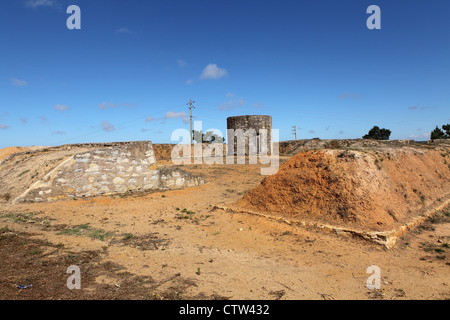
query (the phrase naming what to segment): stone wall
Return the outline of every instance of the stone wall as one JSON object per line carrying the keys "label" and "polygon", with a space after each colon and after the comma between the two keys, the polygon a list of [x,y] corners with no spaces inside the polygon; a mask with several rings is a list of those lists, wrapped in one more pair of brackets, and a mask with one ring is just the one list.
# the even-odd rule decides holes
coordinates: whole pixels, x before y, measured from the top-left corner
{"label": "stone wall", "polygon": [[107,195],[124,193],[132,191],[161,190],[182,188],[201,184],[205,182],[202,178],[194,176],[178,168],[157,169],[152,142],[142,141],[97,149],[91,151],[79,153],[74,155],[60,164],[43,178],[35,183],[15,201],[31,201],[36,202],[51,201],[100,195]]}
{"label": "stone wall", "polygon": [[427,143],[432,144],[450,144],[450,139],[437,139],[433,140],[428,140]]}
{"label": "stone wall", "polygon": [[[272,153],[272,117],[264,115],[246,115],[244,116],[236,116],[227,118],[227,129],[238,130],[243,130],[244,133],[251,129],[255,130],[256,136],[257,141],[256,146],[257,153],[262,152]],[[234,136],[230,136],[228,132],[227,137],[227,143],[230,147],[234,140],[234,151],[232,147],[227,150],[229,155],[238,153],[238,150],[236,149],[238,142]],[[260,137],[260,132],[261,128],[267,130],[267,140],[265,146],[263,146]],[[249,137],[245,136],[245,154],[248,155],[249,153]]]}

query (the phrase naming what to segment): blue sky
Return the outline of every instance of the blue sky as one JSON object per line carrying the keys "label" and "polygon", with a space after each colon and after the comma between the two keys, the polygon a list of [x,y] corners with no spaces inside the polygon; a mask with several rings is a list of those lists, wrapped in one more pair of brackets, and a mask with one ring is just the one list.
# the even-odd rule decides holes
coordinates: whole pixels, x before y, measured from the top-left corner
{"label": "blue sky", "polygon": [[[149,140],[155,143],[170,143],[171,133],[178,128],[189,128],[187,101],[195,100],[194,120],[203,120],[203,129],[216,128],[226,133],[226,118],[230,116],[252,114],[272,115],[274,128],[280,129],[280,140],[292,140],[292,126],[297,126],[299,139],[319,138],[326,139],[360,138],[375,125],[392,130],[391,139],[427,139],[430,131],[450,121],[450,2],[446,0],[425,1],[375,0],[316,1],[192,0],[177,1],[167,0],[1,0],[0,9],[0,148],[9,146],[58,145],[68,143]],[[81,30],[70,30],[66,27],[67,7],[74,4],[81,8]],[[368,6],[373,4],[381,7],[381,30],[369,30],[366,25]]]}

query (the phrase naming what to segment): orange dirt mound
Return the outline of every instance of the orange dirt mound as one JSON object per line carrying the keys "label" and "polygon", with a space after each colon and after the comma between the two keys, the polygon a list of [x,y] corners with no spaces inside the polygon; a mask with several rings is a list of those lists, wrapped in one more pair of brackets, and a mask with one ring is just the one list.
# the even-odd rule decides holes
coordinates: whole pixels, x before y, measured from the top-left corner
{"label": "orange dirt mound", "polygon": [[385,150],[381,153],[373,152],[331,150],[309,151],[297,154],[281,166],[277,174],[267,177],[256,187],[248,192],[236,205],[241,208],[256,212],[270,214],[296,220],[313,221],[339,226],[343,225],[378,231],[391,230],[394,226],[406,223],[416,216],[423,213],[431,206],[448,200],[450,187],[450,168],[446,163],[445,156],[440,152],[430,150],[407,148]]}

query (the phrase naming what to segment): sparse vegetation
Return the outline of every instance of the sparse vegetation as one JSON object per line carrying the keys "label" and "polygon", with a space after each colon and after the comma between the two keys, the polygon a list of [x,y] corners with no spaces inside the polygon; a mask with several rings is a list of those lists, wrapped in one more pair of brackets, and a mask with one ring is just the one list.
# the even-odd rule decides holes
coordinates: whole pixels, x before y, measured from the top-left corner
{"label": "sparse vegetation", "polygon": [[395,222],[398,222],[398,220],[396,216],[392,210],[387,210],[387,213],[393,218]]}
{"label": "sparse vegetation", "polygon": [[11,195],[10,193],[7,193],[3,194],[0,198],[6,201],[9,201],[11,199]]}
{"label": "sparse vegetation", "polygon": [[43,252],[41,249],[31,249],[28,253],[30,256],[39,255]]}
{"label": "sparse vegetation", "polygon": [[10,232],[9,228],[6,226],[4,228],[3,226],[0,230],[1,235],[2,234],[5,233]]}
{"label": "sparse vegetation", "polygon": [[196,224],[198,224],[203,221],[204,221],[210,217],[210,215],[206,215],[194,216],[196,213],[196,212],[188,210],[185,208],[184,208],[179,212],[181,213],[177,213],[175,216],[176,219],[184,220],[188,220]]}
{"label": "sparse vegetation", "polygon": [[16,213],[12,212],[14,213],[8,213],[2,216],[8,220],[12,221],[16,223],[35,223],[37,220],[37,216],[36,218],[37,213]]}
{"label": "sparse vegetation", "polygon": [[72,228],[70,229],[66,229],[58,233],[60,235],[74,235],[79,236],[83,235],[84,231],[89,229],[90,228],[89,224],[84,224]]}
{"label": "sparse vegetation", "polygon": [[[190,190],[147,193],[143,196],[134,194],[125,200],[115,199],[108,196],[55,203],[4,205],[0,221],[8,219],[7,226],[0,226],[0,240],[4,243],[2,259],[6,256],[11,239],[18,239],[14,244],[21,254],[18,260],[43,266],[55,267],[52,258],[57,257],[64,259],[57,265],[64,266],[80,263],[83,271],[83,285],[95,299],[100,296],[108,298],[127,297],[139,289],[144,299],[185,299],[189,297],[181,284],[170,277],[179,272],[196,282],[189,292],[207,297],[224,297],[210,291],[226,292],[234,298],[239,298],[253,290],[253,296],[289,299],[300,296],[317,298],[316,292],[302,291],[305,284],[289,282],[289,277],[295,277],[295,268],[283,268],[283,276],[277,277],[277,284],[260,277],[269,270],[275,270],[285,262],[305,260],[317,271],[316,265],[326,260],[339,271],[335,274],[339,281],[352,275],[352,268],[360,268],[358,280],[364,272],[364,261],[358,261],[360,247],[370,258],[377,249],[358,240],[356,247],[351,236],[341,242],[340,235],[330,234],[323,238],[320,231],[300,223],[295,219],[286,218],[286,223],[230,210],[239,196],[252,189],[262,181],[255,168],[235,167],[229,166],[206,168],[199,164],[196,170],[190,165],[185,169],[203,173],[212,187],[199,188],[205,195],[200,197]],[[383,225],[375,226],[381,231],[401,226],[393,221],[408,222],[409,216],[417,217],[416,209],[426,212],[420,201],[432,204],[435,199],[443,206],[449,197],[438,188],[448,171],[442,163],[450,159],[445,146],[434,144],[438,167],[425,171],[417,170],[412,162],[395,162],[404,155],[389,144],[385,149],[377,149],[378,142],[365,140],[366,147],[363,152],[341,149],[332,151],[334,160],[320,162],[317,172],[343,188],[359,182],[357,176],[351,176],[351,180],[344,180],[347,171],[340,172],[340,165],[362,164],[367,171],[371,186],[378,186],[377,177],[390,173],[395,166],[401,168],[399,178],[390,185],[382,181],[381,187],[387,190],[395,201],[380,201],[373,206],[366,198],[355,193],[350,200],[356,199],[383,217]],[[394,299],[398,297],[412,297],[442,294],[445,288],[421,292],[395,277],[406,269],[415,267],[425,275],[416,280],[418,287],[429,280],[446,282],[443,274],[425,274],[430,266],[440,271],[448,264],[449,240],[442,232],[446,226],[436,225],[446,221],[450,212],[445,211],[428,219],[422,234],[405,235],[401,246],[382,254],[392,260],[390,275],[382,283],[383,290],[367,296],[363,284],[349,297]],[[339,203],[338,214],[328,221],[330,225],[352,223],[363,210],[348,207],[339,189],[332,193],[334,203]],[[28,240],[19,237],[21,232],[10,230],[14,224],[18,230],[28,230],[42,239],[48,235],[49,239],[63,241],[67,247],[61,252],[30,246]],[[223,276],[234,279],[238,276],[250,284],[243,290],[235,280],[216,287],[201,285],[217,276]],[[292,205],[303,209],[311,198],[319,205],[329,195],[313,193],[293,204],[284,205],[287,211]],[[328,192],[326,181],[319,180],[296,189],[294,185],[283,194],[309,192],[315,185]],[[71,225],[52,225],[48,233],[42,232],[41,219],[47,212],[52,218]],[[318,279],[316,291],[325,292],[322,296],[340,298],[338,291],[326,291],[327,280]],[[84,260],[79,257],[84,245],[88,248],[101,248],[98,256],[91,255]],[[105,261],[129,265],[120,272],[110,265],[98,272],[97,268]],[[154,284],[134,277],[130,272],[155,276]],[[14,190],[9,187],[2,189],[2,193],[11,192],[13,199],[22,193],[17,185]],[[58,286],[64,287],[65,269],[59,269]],[[421,178],[428,179],[427,172],[436,177],[436,182],[421,183]],[[305,168],[301,167],[301,175],[295,178],[302,181],[308,179]],[[261,203],[266,203],[271,194],[261,192]],[[13,170],[14,179],[27,166]],[[35,173],[34,168],[22,179],[22,183]],[[377,170],[373,164],[375,160],[386,172]],[[417,150],[417,157],[426,160],[421,150]],[[3,269],[8,278],[16,272]],[[232,263],[239,263],[239,270],[233,270]],[[61,298],[59,291],[50,295],[55,298]],[[101,288],[90,280],[102,281]],[[268,210],[267,215],[284,214]],[[316,212],[307,212],[312,221]],[[406,175],[420,173],[417,179]],[[404,150],[410,149],[415,150],[416,146],[406,146]],[[317,162],[307,162],[315,169]],[[38,288],[39,283],[33,280],[33,287]],[[39,214],[26,211],[43,210]],[[4,215],[10,210],[23,211],[11,213]],[[417,261],[425,256],[426,263]],[[163,283],[163,291],[157,287]],[[356,154],[355,162],[350,156]],[[168,250],[159,252],[146,250]],[[36,271],[29,266],[30,273]],[[46,172],[39,169],[41,176]],[[24,296],[29,292],[21,291]]]}
{"label": "sparse vegetation", "polygon": [[133,235],[129,233],[124,233],[126,234],[122,234],[123,240],[128,240],[133,238]]}
{"label": "sparse vegetation", "polygon": [[438,260],[445,260],[447,259],[448,249],[449,247],[447,243],[439,244],[428,242],[422,242],[420,246],[423,250],[425,252],[431,254],[437,254],[434,256],[422,257],[421,260],[429,260],[433,258],[437,259]]}
{"label": "sparse vegetation", "polygon": [[85,236],[89,237],[103,241],[108,237],[114,235],[114,232],[105,232],[104,230],[100,229],[96,229],[92,227],[88,224],[84,224],[68,229],[66,229],[58,233],[58,235],[66,235]]}
{"label": "sparse vegetation", "polygon": [[16,177],[20,177],[19,178],[28,173],[29,171],[30,173],[30,170],[26,170],[22,172]]}
{"label": "sparse vegetation", "polygon": [[379,170],[383,169],[382,168],[381,164],[379,159],[378,158],[374,160],[374,163]]}
{"label": "sparse vegetation", "polygon": [[114,232],[105,232],[104,230],[100,229],[93,229],[88,235],[89,237],[103,241],[108,237],[114,234]]}

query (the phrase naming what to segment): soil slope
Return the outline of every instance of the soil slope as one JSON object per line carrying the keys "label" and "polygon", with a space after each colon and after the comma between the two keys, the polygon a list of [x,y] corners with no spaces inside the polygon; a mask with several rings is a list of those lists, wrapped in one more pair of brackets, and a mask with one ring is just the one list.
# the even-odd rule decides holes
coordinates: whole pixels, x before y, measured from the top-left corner
{"label": "soil slope", "polygon": [[301,152],[284,163],[276,175],[266,177],[258,186],[251,190],[237,203],[238,207],[257,212],[271,214],[297,220],[314,221],[339,226],[343,225],[365,230],[386,231],[409,221],[433,207],[448,200],[450,193],[450,172],[448,151],[428,150],[424,148],[403,147],[370,152],[366,151],[321,150]]}
{"label": "soil slope", "polygon": [[34,151],[45,148],[47,147],[32,146],[34,147],[8,147],[1,149],[0,150],[0,162],[1,162],[10,156],[16,153],[29,152]]}
{"label": "soil slope", "polygon": [[[16,149],[6,148],[6,149],[15,151],[11,154],[0,163],[0,203],[12,201],[24,192],[35,182],[41,179],[63,161],[76,153],[87,151],[93,149],[89,147],[77,146],[70,147],[68,146],[60,146],[62,147],[48,148],[27,149],[22,152]],[[4,152],[5,149],[1,149],[0,152]]]}

